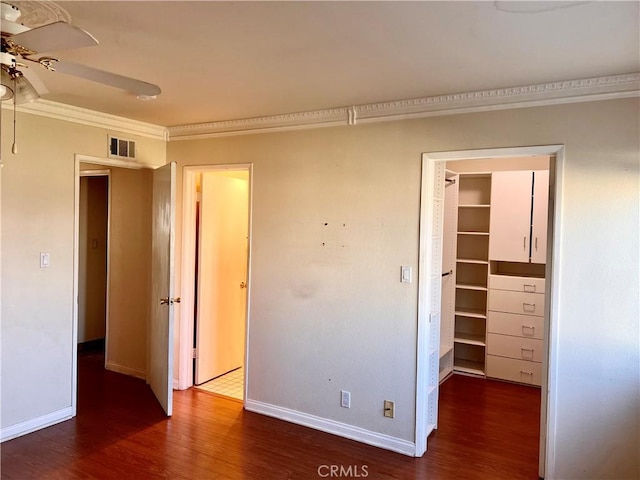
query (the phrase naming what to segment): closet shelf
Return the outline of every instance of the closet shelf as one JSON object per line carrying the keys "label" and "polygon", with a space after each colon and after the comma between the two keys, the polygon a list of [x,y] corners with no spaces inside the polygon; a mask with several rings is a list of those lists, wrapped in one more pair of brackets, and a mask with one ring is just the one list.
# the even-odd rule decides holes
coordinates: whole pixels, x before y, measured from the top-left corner
{"label": "closet shelf", "polygon": [[490,205],[488,204],[466,204],[462,205],[458,205],[458,208],[490,208]]}
{"label": "closet shelf", "polygon": [[489,236],[489,232],[471,231],[458,231],[457,234],[460,235],[465,235],[484,236]]}
{"label": "closet shelf", "polygon": [[468,360],[460,359],[455,359],[454,364],[454,371],[470,374],[477,375],[485,375],[484,366],[483,362],[476,362]]}
{"label": "closet shelf", "polygon": [[486,285],[476,284],[465,284],[459,283],[461,284],[456,284],[456,288],[461,289],[471,290],[482,291],[488,291],[488,287]]}
{"label": "closet shelf", "polygon": [[487,319],[486,312],[485,312],[481,310],[475,310],[467,309],[465,310],[457,309],[456,308],[455,313],[456,316],[460,316],[472,318]]}
{"label": "closet shelf", "polygon": [[457,258],[455,262],[462,263],[474,264],[478,264],[489,265],[489,260],[471,259],[461,258]]}
{"label": "closet shelf", "polygon": [[477,335],[461,332],[455,332],[454,341],[457,343],[472,345],[482,346],[486,346],[486,341],[484,335]]}

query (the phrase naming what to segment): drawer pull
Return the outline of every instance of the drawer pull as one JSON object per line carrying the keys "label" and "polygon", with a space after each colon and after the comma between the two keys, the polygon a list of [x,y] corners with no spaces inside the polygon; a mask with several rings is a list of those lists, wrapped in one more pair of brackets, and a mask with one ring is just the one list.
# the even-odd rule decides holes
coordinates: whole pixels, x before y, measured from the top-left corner
{"label": "drawer pull", "polygon": [[528,359],[532,360],[534,357],[534,349],[521,347],[521,355],[523,359]]}
{"label": "drawer pull", "polygon": [[535,326],[532,326],[522,325],[522,331],[523,335],[528,336],[534,336],[535,334]]}
{"label": "drawer pull", "polygon": [[522,370],[520,371],[521,375],[527,375],[533,377],[533,372],[528,371],[524,371]]}
{"label": "drawer pull", "polygon": [[523,239],[523,250],[526,250],[526,236],[524,236]]}
{"label": "drawer pull", "polygon": [[536,285],[532,284],[523,284],[523,291],[528,292],[536,292]]}
{"label": "drawer pull", "polygon": [[526,312],[535,312],[535,304],[523,302],[523,310]]}

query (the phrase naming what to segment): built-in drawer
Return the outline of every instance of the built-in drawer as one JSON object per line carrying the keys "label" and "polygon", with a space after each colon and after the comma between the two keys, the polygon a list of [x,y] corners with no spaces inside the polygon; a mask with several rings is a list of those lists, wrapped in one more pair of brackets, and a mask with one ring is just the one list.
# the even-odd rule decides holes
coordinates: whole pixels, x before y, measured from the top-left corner
{"label": "built-in drawer", "polygon": [[487,337],[487,354],[535,362],[542,362],[543,344],[542,340],[489,333]]}
{"label": "built-in drawer", "polygon": [[487,331],[491,333],[496,333],[506,335],[516,336],[528,338],[543,339],[544,330],[543,329],[544,317],[535,316],[531,315],[515,314],[500,312],[489,311],[487,319]]}
{"label": "built-in drawer", "polygon": [[496,290],[490,289],[488,297],[488,310],[500,312],[522,314],[536,316],[544,316],[545,296],[543,293],[530,293],[502,290]]}
{"label": "built-in drawer", "polygon": [[494,289],[515,291],[533,293],[545,293],[545,278],[538,278],[514,276],[500,275],[493,274],[489,276],[489,281],[488,288]]}
{"label": "built-in drawer", "polygon": [[541,384],[542,364],[528,361],[501,357],[491,355],[487,355],[486,372],[487,377],[540,386]]}

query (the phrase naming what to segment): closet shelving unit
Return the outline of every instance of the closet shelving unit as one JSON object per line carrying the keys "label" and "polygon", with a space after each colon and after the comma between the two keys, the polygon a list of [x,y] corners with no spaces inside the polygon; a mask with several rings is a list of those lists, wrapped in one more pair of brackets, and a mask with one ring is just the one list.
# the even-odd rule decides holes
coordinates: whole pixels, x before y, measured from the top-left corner
{"label": "closet shelving unit", "polygon": [[456,279],[454,334],[454,371],[476,375],[485,375],[487,301],[489,265],[489,229],[490,219],[491,173],[478,172],[476,173],[460,173],[458,179]]}

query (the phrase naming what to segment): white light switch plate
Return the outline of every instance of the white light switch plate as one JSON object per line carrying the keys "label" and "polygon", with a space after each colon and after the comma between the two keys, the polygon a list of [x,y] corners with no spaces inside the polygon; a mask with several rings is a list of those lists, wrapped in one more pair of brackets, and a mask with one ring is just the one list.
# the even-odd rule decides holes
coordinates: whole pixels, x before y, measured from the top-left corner
{"label": "white light switch plate", "polygon": [[412,283],[412,268],[409,266],[401,266],[401,283]]}
{"label": "white light switch plate", "polygon": [[40,252],[40,268],[49,268],[50,264],[50,254],[47,252]]}

